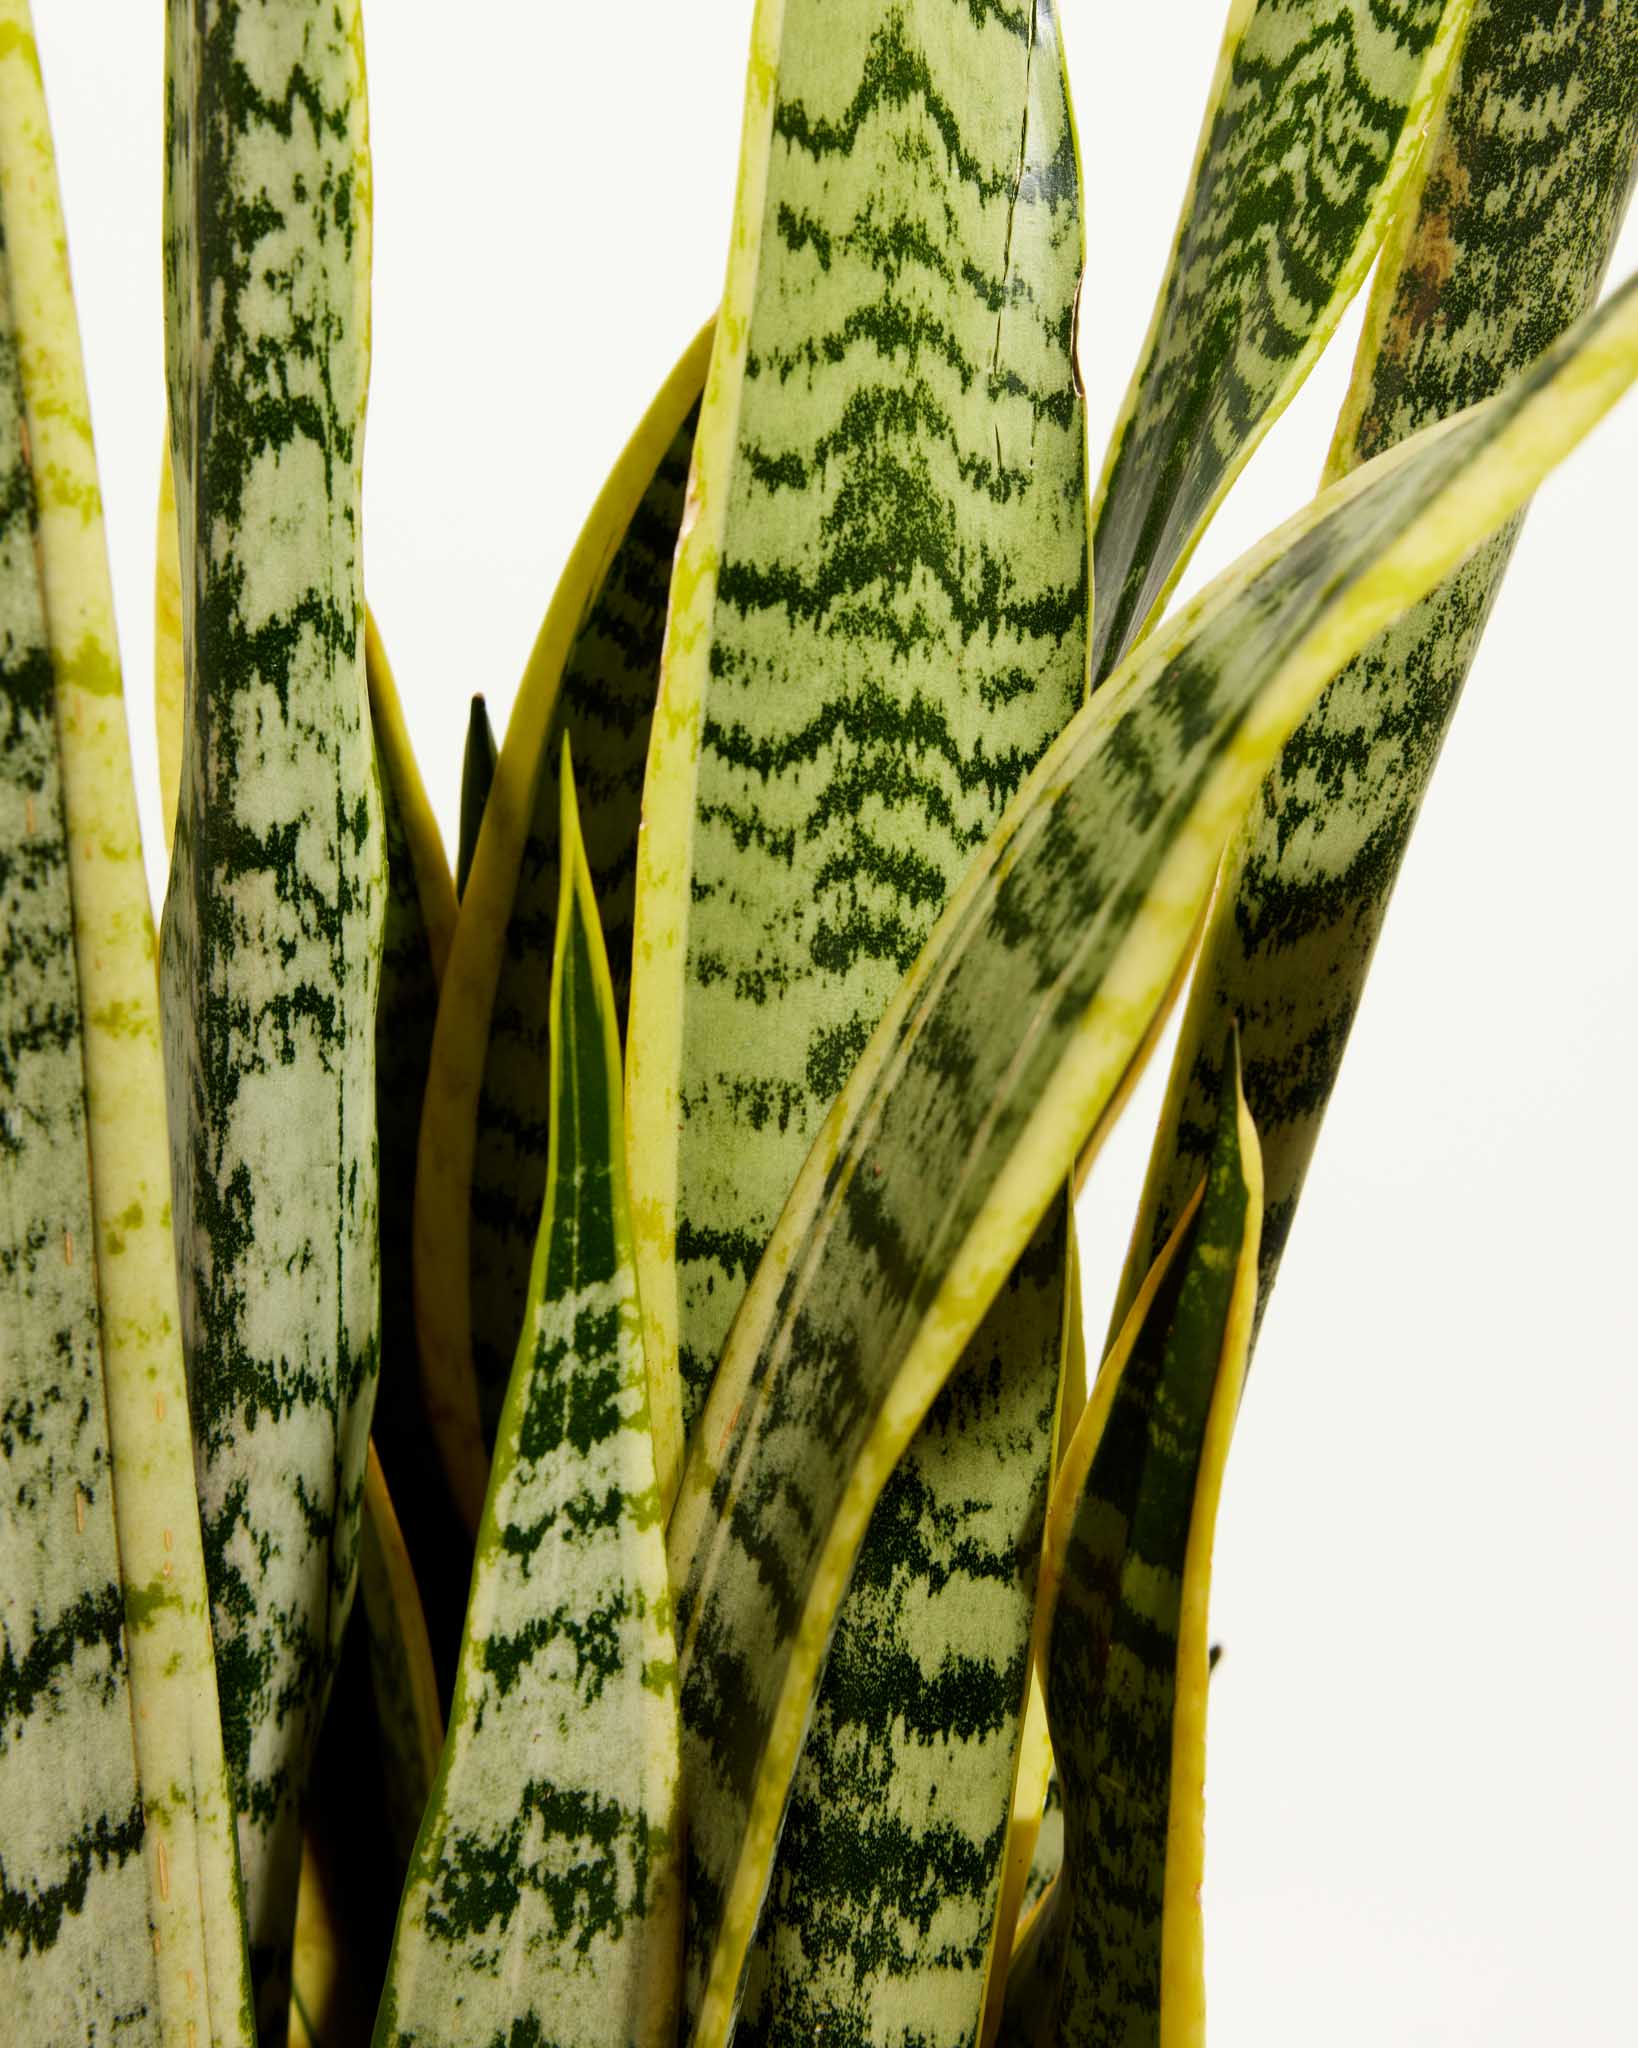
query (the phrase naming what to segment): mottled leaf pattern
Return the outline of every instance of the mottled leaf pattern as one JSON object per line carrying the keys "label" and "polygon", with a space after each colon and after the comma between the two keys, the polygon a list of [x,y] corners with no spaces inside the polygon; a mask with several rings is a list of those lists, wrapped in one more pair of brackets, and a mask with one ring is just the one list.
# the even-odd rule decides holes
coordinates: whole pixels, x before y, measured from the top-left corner
{"label": "mottled leaf pattern", "polygon": [[678,1355],[688,1418],[698,1414],[730,1322],[805,1148],[962,871],[1025,774],[1083,699],[1089,596],[1082,418],[1070,347],[1082,262],[1078,177],[1051,7],[791,3],[758,9],[733,250],[677,569],[641,859],[632,1041],[633,1165],[645,1322],[651,1353]]}
{"label": "mottled leaf pattern", "polygon": [[1141,1292],[1125,1331],[1106,1362],[1055,1488],[1043,1554],[1037,1644],[1066,1815],[1062,1869],[1010,1977],[1001,2039],[1007,2048],[1162,2048],[1205,2040],[1199,1885],[1203,1874],[1205,1700],[1209,1667],[1206,1628],[1215,1511],[1244,1375],[1254,1309],[1262,1192],[1257,1142],[1231,1055],[1205,1187]]}
{"label": "mottled leaf pattern", "polygon": [[[1516,519],[1341,674],[1287,743],[1253,811],[1208,928],[1171,1078],[1125,1284],[1128,1293],[1171,1226],[1208,1150],[1222,1036],[1231,1018],[1240,1024],[1247,1094],[1263,1140],[1268,1186],[1261,1297],[1266,1304],[1409,837],[1519,527]],[[1626,205],[1638,149],[1638,7],[1629,0],[1557,0],[1547,8],[1517,0],[1478,0],[1455,88],[1428,151],[1425,181],[1386,252],[1331,468],[1340,474],[1429,422],[1486,396],[1593,303]]]}
{"label": "mottled leaf pattern", "polygon": [[1164,602],[1217,505],[1304,378],[1368,271],[1418,154],[1466,22],[1471,0],[1241,0],[1232,10],[1174,249],[1143,353],[1106,458],[1095,511],[1096,621],[1093,646],[1093,681],[1109,675]]}
{"label": "mottled leaf pattern", "polygon": [[123,705],[98,482],[51,138],[27,0],[0,0],[0,206],[37,522],[38,563],[52,671],[80,1013],[93,1236],[75,1250],[95,1268],[115,1521],[124,1586],[125,1636],[159,2024],[164,2038],[185,2048],[190,2034],[238,2045],[250,2039],[248,1974],[193,1476],[178,1316],[154,948]]}
{"label": "mottled leaf pattern", "polygon": [[[1084,253],[1075,147],[1053,8],[800,3],[760,10],[730,277],[693,471],[646,799],[631,1059],[643,1298],[651,1361],[678,1355],[685,1419],[698,1414],[732,1316],[814,1132],[969,858],[1084,693],[1089,600],[1083,416],[1071,348]],[[892,1487],[865,1547],[806,1743],[743,2022],[748,2043],[805,2042],[819,2016],[860,2038],[965,2048],[981,2014],[1024,1695],[1035,1530],[1043,1512],[1061,1356],[1067,1221],[1047,1224]]]}
{"label": "mottled leaf pattern", "polygon": [[0,1980],[10,2027],[20,2041],[159,2042],[162,2026],[142,1855],[143,1816],[138,1787],[97,1304],[80,1011],[51,661],[35,552],[34,497],[4,264],[0,264],[0,1817]]}
{"label": "mottled leaf pattern", "polygon": [[499,1429],[448,1740],[402,1905],[376,2043],[387,2044],[576,2043],[578,2048],[664,2048],[674,2037],[679,1920],[676,1679],[669,1596],[625,1188],[619,1043],[592,882],[566,765],[562,773],[562,886],[555,932],[550,1018],[551,1134],[548,1176],[522,1335]]}
{"label": "mottled leaf pattern", "polygon": [[1630,288],[1506,394],[1339,484],[1144,644],[1048,753],[951,904],[817,1138],[741,1311],[693,1445],[670,1531],[673,1583],[679,1588],[695,2048],[716,2048],[728,2032],[818,1666],[866,1520],[897,1458],[1129,1070],[1187,951],[1221,854],[1284,739],[1333,673],[1505,517],[1638,375],[1638,293]]}
{"label": "mottled leaf pattern", "polygon": [[168,16],[167,363],[179,529],[187,693],[181,792],[161,951],[184,1334],[226,1745],[234,1782],[260,2029],[266,2042],[283,2039],[300,1842],[299,1801],[353,1590],[365,1457],[379,1348],[374,1029],[384,896],[382,829],[367,704],[358,516],[368,339],[369,178],[358,7],[329,0],[172,0]]}
{"label": "mottled leaf pattern", "polygon": [[1067,1203],[1056,1203],[884,1488],[843,1603],[795,1779],[735,2041],[797,2045],[823,2029],[862,2043],[970,2043],[982,2010],[1010,1822],[1011,1796],[1028,1684],[1030,1626],[1064,1340]]}
{"label": "mottled leaf pattern", "polygon": [[[549,1120],[547,1028],[541,997],[557,908],[557,753],[565,736],[572,738],[581,779],[586,845],[605,923],[618,1013],[623,1021],[630,968],[632,893],[643,776],[689,452],[712,332],[708,327],[689,348],[643,419],[593,510],[551,603],[508,725],[466,889],[436,1032],[416,1196],[416,1307],[428,1393],[456,1498],[474,1527],[484,1498],[490,1444],[517,1342],[544,1186]],[[660,1383],[653,1425],[664,1496],[673,1493],[681,1446],[675,1399]]]}

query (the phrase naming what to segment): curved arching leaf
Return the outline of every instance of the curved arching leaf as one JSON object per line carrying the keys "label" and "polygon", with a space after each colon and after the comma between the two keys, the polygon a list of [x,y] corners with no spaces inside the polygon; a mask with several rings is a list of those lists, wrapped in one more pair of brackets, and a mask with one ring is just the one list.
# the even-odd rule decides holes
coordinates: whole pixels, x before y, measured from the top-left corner
{"label": "curved arching leaf", "polygon": [[[623,1015],[643,773],[695,416],[713,332],[708,325],[687,350],[637,429],[589,517],[554,595],[509,720],[465,890],[437,1021],[416,1187],[416,1311],[428,1403],[456,1499],[475,1529],[487,1481],[489,1448],[518,1337],[545,1177],[549,1102],[547,1032],[539,993],[552,947],[557,898],[557,753],[567,733],[581,767],[588,853],[608,927],[617,1007]],[[674,1490],[681,1438],[675,1400],[663,1381],[654,1388],[654,1431],[665,1497]]]}
{"label": "curved arching leaf", "polygon": [[1638,375],[1638,293],[1631,285],[1502,395],[1336,485],[1143,645],[1044,758],[950,905],[819,1134],[740,1312],[693,1446],[669,1535],[680,1610],[692,2005],[696,2048],[718,2048],[728,2033],[819,1666],[858,1545],[888,1475],[1092,1132],[1118,1095],[1185,956],[1225,845],[1286,737],[1334,672],[1505,519]]}
{"label": "curved arching leaf", "polygon": [[[1084,430],[1072,345],[1084,255],[1076,144],[1053,6],[792,1],[759,8],[725,303],[690,483],[645,800],[629,1062],[642,1295],[651,1371],[677,1360],[685,1422],[698,1417],[727,1329],[811,1138],[966,863],[1084,694],[1090,604]],[[1045,1504],[1063,1346],[1067,1202],[1041,1230],[893,1478],[859,1560],[795,1783],[740,2024],[748,2048],[789,2048],[822,2024],[850,2037],[968,2048],[981,2018],[1025,1695],[1036,1533]]]}
{"label": "curved arching leaf", "polygon": [[1305,378],[1367,274],[1415,167],[1465,27],[1471,0],[1254,0],[1234,0],[1166,279],[1105,460],[1094,508],[1096,603],[1092,679],[1100,684],[1157,616],[1223,497]]}
{"label": "curved arching leaf", "polygon": [[[1206,1156],[1224,1031],[1238,1020],[1248,1098],[1263,1141],[1268,1184],[1260,1299],[1266,1305],[1404,854],[1521,522],[1516,519],[1340,674],[1288,741],[1235,847],[1204,938],[1116,1314],[1169,1230]],[[1385,253],[1329,470],[1337,476],[1451,410],[1485,397],[1593,304],[1623,217],[1638,157],[1638,6],[1634,1],[1478,0],[1459,72],[1425,159],[1423,181]]]}

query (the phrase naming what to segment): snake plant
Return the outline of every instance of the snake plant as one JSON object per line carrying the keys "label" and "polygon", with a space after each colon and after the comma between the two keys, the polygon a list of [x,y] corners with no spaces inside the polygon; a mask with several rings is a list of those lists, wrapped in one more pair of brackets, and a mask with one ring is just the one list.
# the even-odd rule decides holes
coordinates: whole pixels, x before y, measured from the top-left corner
{"label": "snake plant", "polygon": [[[1531,492],[1638,377],[1638,285],[1598,297],[1638,160],[1638,0],[1233,0],[1156,311],[1100,469],[1090,469],[1076,337],[1108,293],[1052,0],[755,0],[738,187],[719,308],[646,410],[561,576],[499,745],[475,702],[454,862],[433,819],[361,568],[372,200],[360,0],[167,0],[163,251],[169,432],[160,499],[154,690],[172,865],[157,938],[143,879],[92,440],[29,0],[0,0],[0,1980],[8,2036],[29,2048],[348,2048],[1069,2048],[1201,2041],[1207,1617],[1216,1508],[1245,1373],[1402,856]],[[1172,601],[1190,553],[1375,265],[1362,340],[1320,493],[1198,595]],[[1182,994],[1179,1048],[1117,1299],[1082,1300],[1073,1196]]]}

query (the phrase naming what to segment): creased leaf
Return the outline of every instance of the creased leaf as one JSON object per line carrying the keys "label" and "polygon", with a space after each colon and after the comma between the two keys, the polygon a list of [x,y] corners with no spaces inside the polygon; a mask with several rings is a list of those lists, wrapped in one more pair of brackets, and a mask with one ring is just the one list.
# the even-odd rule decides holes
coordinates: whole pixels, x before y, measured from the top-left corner
{"label": "creased leaf", "polygon": [[353,1592],[364,1467],[379,1350],[374,1030],[386,875],[367,700],[359,520],[368,337],[370,187],[357,0],[172,0],[168,11],[167,362],[187,684],[181,792],[160,951],[183,1325],[225,1739],[236,1799],[259,2026],[268,2044],[285,2038],[304,1784]]}

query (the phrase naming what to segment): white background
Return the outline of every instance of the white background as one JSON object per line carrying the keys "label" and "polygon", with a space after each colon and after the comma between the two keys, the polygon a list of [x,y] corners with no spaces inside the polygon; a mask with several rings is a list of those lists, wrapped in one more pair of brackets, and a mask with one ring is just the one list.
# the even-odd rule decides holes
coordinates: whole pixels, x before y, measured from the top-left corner
{"label": "white background", "polygon": [[[1638,1443],[1631,1057],[1638,974],[1630,891],[1638,729],[1630,632],[1638,403],[1631,403],[1540,495],[1414,844],[1261,1345],[1222,1504],[1213,1628],[1228,1652],[1213,1685],[1207,1926],[1214,2048],[1634,2042],[1638,1523],[1630,1476]],[[452,845],[467,694],[484,689],[499,726],[576,527],[648,398],[715,300],[726,250],[750,0],[626,0],[619,8],[378,0],[368,8],[376,186],[375,348],[366,491],[368,579],[439,816]],[[156,0],[34,0],[61,166],[103,476],[151,873],[162,877],[151,725],[151,543],[163,414],[159,266],[161,7]],[[1219,36],[1223,0],[1117,7],[1063,0],[1087,178],[1091,263],[1080,328],[1096,461],[1141,340],[1171,234]],[[1195,561],[1192,588],[1312,491],[1353,351],[1354,319],[1264,450]],[[1085,1204],[1090,1324],[1100,1333],[1157,1104],[1158,1066],[1102,1160]]]}

